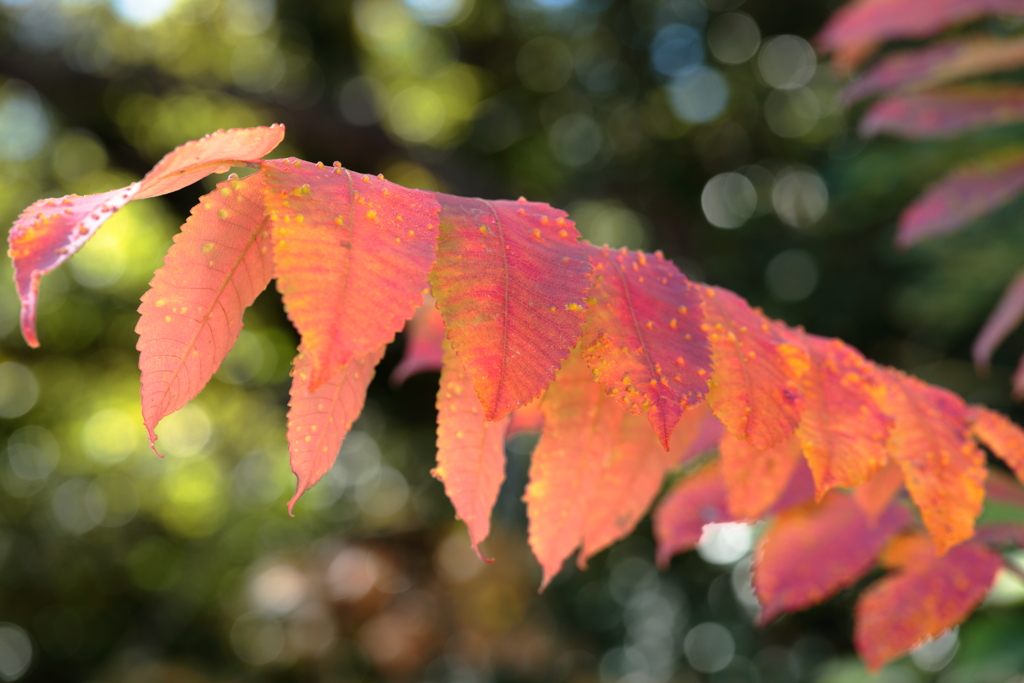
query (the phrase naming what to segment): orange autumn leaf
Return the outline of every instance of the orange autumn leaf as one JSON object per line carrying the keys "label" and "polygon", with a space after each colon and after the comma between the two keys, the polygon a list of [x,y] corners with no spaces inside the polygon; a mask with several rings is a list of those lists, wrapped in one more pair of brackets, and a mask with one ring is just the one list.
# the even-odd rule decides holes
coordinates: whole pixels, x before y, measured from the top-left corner
{"label": "orange autumn leaf", "polygon": [[962,399],[951,392],[931,385],[893,369],[882,369],[879,374],[880,384],[875,391],[879,406],[894,419],[889,446],[890,458],[900,466],[907,491],[921,513],[922,521],[934,540],[940,554],[974,535],[974,520],[981,511],[986,473],[984,453],[977,447],[970,435],[969,412]]}
{"label": "orange autumn leaf", "polygon": [[1024,481],[1024,429],[1005,416],[997,412],[986,408],[976,406],[971,409],[971,433],[1013,470],[1019,480]]}
{"label": "orange autumn leaf", "polygon": [[799,358],[795,370],[799,375],[799,386],[803,399],[803,410],[797,432],[803,453],[814,475],[818,498],[834,487],[851,487],[866,481],[888,461],[886,447],[891,421],[877,405],[871,392],[876,383],[874,370],[856,350],[836,339],[828,339],[793,330],[782,333],[792,344],[802,346],[805,351]]}
{"label": "orange autumn leaf", "polygon": [[278,146],[285,136],[284,124],[274,124],[268,127],[256,127],[240,129],[220,130],[179,146],[163,157],[143,179],[136,200],[167,194],[187,186],[211,174],[227,172],[232,166],[248,166],[259,160]]}
{"label": "orange autumn leaf", "polygon": [[140,185],[135,183],[127,187],[103,193],[84,196],[71,195],[58,199],[39,200],[25,209],[14,223],[9,233],[9,253],[14,269],[14,277],[21,306],[20,323],[23,336],[29,347],[38,348],[39,342],[36,331],[36,311],[40,279],[80,250],[102,225],[138,193]]}
{"label": "orange autumn leaf", "polygon": [[155,428],[163,418],[179,409],[199,393],[213,375],[234,344],[242,328],[244,311],[269,284],[274,269],[270,238],[264,219],[262,174],[258,173],[241,180],[235,179],[221,182],[215,190],[200,199],[165,257],[164,267],[157,270],[139,308],[140,317],[137,327],[143,417],[152,445],[156,439]]}
{"label": "orange autumn leaf", "polygon": [[495,422],[486,420],[471,379],[450,344],[446,344],[436,405],[438,411],[437,434],[437,465],[432,472],[433,476],[443,482],[446,494],[454,506],[457,517],[466,523],[474,550],[483,558],[478,546],[489,534],[491,513],[505,477],[504,434],[511,418],[507,417]]}
{"label": "orange autumn leaf", "polygon": [[716,287],[705,287],[703,296],[704,326],[712,351],[713,369],[708,396],[708,401],[716,415],[736,438],[748,440],[754,448],[766,449],[787,439],[794,431],[800,419],[801,405],[800,396],[790,364],[794,355],[800,355],[803,351],[785,342],[760,312],[750,308],[746,301],[732,292]]}
{"label": "orange autumn leaf", "polygon": [[583,355],[597,378],[622,405],[637,416],[646,412],[665,449],[669,450],[669,439],[684,410],[701,402],[706,394],[711,361],[707,341],[700,325],[701,293],[664,255],[588,246],[591,265],[591,300],[581,346]]}
{"label": "orange autumn leaf", "polygon": [[407,189],[377,177],[292,159],[266,161],[266,211],[270,221],[274,245],[275,277],[289,318],[301,335],[304,352],[311,363],[310,390],[315,391],[355,358],[364,356],[391,340],[421,304],[436,249],[438,204],[430,194]]}
{"label": "orange autumn leaf", "polygon": [[794,436],[777,445],[765,450],[756,449],[747,441],[742,441],[726,432],[719,445],[722,467],[722,475],[726,483],[728,504],[731,514],[738,519],[757,519],[770,509],[784,492],[801,458],[800,440]]}
{"label": "orange autumn leaf", "polygon": [[672,464],[646,419],[631,414],[594,382],[592,372],[578,352],[573,352],[545,395],[542,405],[545,419],[543,431],[532,457],[525,499],[529,520],[529,543],[544,572],[542,588],[559,572],[565,559],[581,545],[578,561],[581,566],[597,552],[630,533],[658,493],[666,470]]}
{"label": "orange autumn leaf", "polygon": [[425,294],[423,305],[417,310],[414,316],[406,325],[405,349],[402,360],[393,370],[390,379],[392,385],[401,385],[411,376],[424,372],[441,371],[443,361],[445,336],[444,322],[432,296]]}
{"label": "orange autumn leaf", "polygon": [[910,516],[904,508],[893,505],[875,522],[868,518],[854,500],[843,492],[828,492],[819,505],[807,505],[782,513],[771,525],[758,544],[753,567],[753,583],[756,595],[763,608],[758,621],[763,624],[771,621],[781,613],[797,611],[822,602],[840,589],[852,584],[870,569],[888,537],[909,522]]}
{"label": "orange autumn leaf", "polygon": [[497,420],[541,395],[577,341],[585,318],[585,303],[590,265],[577,241],[579,234],[565,213],[544,204],[521,201],[490,201],[437,194],[442,207],[437,263],[431,275],[432,290],[445,321],[449,337],[471,377],[488,419]]}
{"label": "orange autumn leaf", "polygon": [[987,594],[1002,563],[1000,555],[982,545],[971,542],[959,545],[938,558],[929,539],[920,535],[895,540],[882,556],[884,563],[899,570],[871,585],[858,601],[855,612],[854,644],[858,653],[872,671],[876,671],[888,662],[904,654],[919,643],[961,623]]}
{"label": "orange autumn leaf", "polygon": [[312,361],[301,347],[293,363],[287,426],[287,437],[292,470],[297,479],[296,492],[288,504],[290,513],[302,494],[314,485],[333,466],[345,437],[364,406],[367,390],[384,352],[383,344],[376,350],[352,361],[314,391],[309,390]]}

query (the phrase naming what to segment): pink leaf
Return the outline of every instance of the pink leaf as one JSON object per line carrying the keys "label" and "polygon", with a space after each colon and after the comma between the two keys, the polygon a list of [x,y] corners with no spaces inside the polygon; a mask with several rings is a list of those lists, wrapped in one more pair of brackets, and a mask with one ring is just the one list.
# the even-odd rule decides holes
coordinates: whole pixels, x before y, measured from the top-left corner
{"label": "pink leaf", "polygon": [[458,518],[466,523],[474,550],[483,559],[478,546],[489,534],[491,513],[505,477],[505,457],[504,446],[506,429],[511,418],[506,417],[496,422],[487,421],[471,380],[450,344],[446,343],[444,358],[436,404],[438,412],[437,435],[437,466],[431,473],[444,484],[446,494],[454,507]]}
{"label": "pink leaf", "polygon": [[988,15],[1024,16],[1024,8],[1018,0],[929,0],[926,7],[921,5],[919,0],[853,0],[837,10],[814,41],[823,52],[846,51],[897,39],[912,39],[925,38],[957,24],[972,21]]}
{"label": "pink leaf", "polygon": [[162,419],[180,408],[199,393],[213,375],[235,342],[242,328],[244,311],[268,285],[273,273],[271,243],[264,219],[262,172],[240,180],[228,180],[200,199],[165,257],[164,266],[156,272],[139,308],[140,318],[136,328],[139,340],[143,416],[152,444],[156,439],[155,428]]}
{"label": "pink leaf", "polygon": [[989,369],[991,358],[995,350],[1015,328],[1019,326],[1024,319],[1024,271],[1017,274],[1013,281],[1006,289],[998,304],[989,316],[975,340],[972,349],[972,356],[975,366],[980,369]]}
{"label": "pink leaf", "polygon": [[959,39],[939,43],[920,49],[899,51],[886,56],[876,65],[845,87],[841,96],[845,106],[849,106],[862,99],[891,90],[917,90],[951,82],[972,76],[1015,69],[1024,64],[1024,40],[1019,38],[999,39],[986,36],[981,38]]}
{"label": "pink leaf", "polygon": [[374,376],[375,368],[383,356],[384,345],[374,352],[355,359],[332,376],[315,391],[308,391],[312,362],[301,348],[293,363],[287,426],[287,436],[292,469],[297,478],[296,492],[288,504],[290,513],[301,495],[310,488],[333,466],[345,437],[364,406],[368,387]]}
{"label": "pink leaf", "polygon": [[43,274],[50,272],[82,248],[104,222],[132,199],[139,192],[139,183],[105,193],[84,196],[71,195],[58,199],[46,199],[35,202],[23,211],[9,232],[9,252],[14,268],[14,276],[21,304],[21,325],[22,333],[28,345],[35,348],[39,346],[35,325],[39,282]]}
{"label": "pink leaf", "polygon": [[285,129],[282,124],[274,124],[268,127],[221,130],[181,145],[163,157],[143,179],[136,199],[148,198],[166,194],[187,186],[213,173],[224,173],[234,166],[244,166],[256,162],[275,148],[284,139]]}
{"label": "pink leaf", "polygon": [[949,138],[974,129],[1014,124],[1024,120],[1024,88],[984,86],[952,86],[923,93],[898,95],[882,100],[871,107],[861,121],[859,131],[867,139],[883,132],[909,139],[932,139]]}
{"label": "pink leaf", "polygon": [[1007,204],[1024,190],[1024,152],[1016,151],[1009,154],[1005,153],[962,167],[930,187],[904,211],[900,217],[896,238],[897,246],[907,247],[924,239],[951,233]]}

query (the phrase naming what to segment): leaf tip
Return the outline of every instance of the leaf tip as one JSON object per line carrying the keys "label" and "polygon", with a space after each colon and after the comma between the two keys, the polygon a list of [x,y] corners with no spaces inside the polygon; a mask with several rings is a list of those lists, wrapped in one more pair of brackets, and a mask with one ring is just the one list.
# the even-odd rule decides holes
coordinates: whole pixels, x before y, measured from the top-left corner
{"label": "leaf tip", "polygon": [[294,517],[294,507],[307,488],[303,486],[301,480],[297,485],[295,494],[292,497],[287,504],[289,517]]}
{"label": "leaf tip", "polygon": [[473,542],[472,547],[478,558],[483,562],[487,564],[493,564],[495,560],[491,558],[486,557],[482,552],[479,547],[479,542]]}

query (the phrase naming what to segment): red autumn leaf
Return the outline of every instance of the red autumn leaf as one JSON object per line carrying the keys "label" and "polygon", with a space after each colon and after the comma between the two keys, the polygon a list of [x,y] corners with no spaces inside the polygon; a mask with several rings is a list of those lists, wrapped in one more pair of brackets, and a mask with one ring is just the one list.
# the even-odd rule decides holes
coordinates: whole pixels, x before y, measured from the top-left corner
{"label": "red autumn leaf", "polygon": [[304,351],[312,364],[310,391],[315,391],[353,359],[366,355],[391,340],[421,304],[436,250],[438,205],[431,195],[402,187],[373,176],[359,174],[337,166],[332,168],[293,159],[268,161],[264,165],[267,185],[266,206],[273,235],[275,275],[289,318],[301,334]]}
{"label": "red autumn leaf", "polygon": [[1009,154],[1003,153],[960,168],[927,189],[925,193],[904,210],[899,219],[896,240],[897,246],[906,247],[925,239],[951,233],[1007,204],[1024,190],[1024,153],[1018,150]]}
{"label": "red autumn leaf", "polygon": [[543,398],[544,430],[533,454],[525,497],[529,520],[529,542],[544,571],[543,586],[560,570],[565,559],[580,545],[578,562],[582,567],[588,558],[631,532],[660,489],[665,472],[672,464],[670,454],[666,454],[646,419],[630,414],[595,382],[588,366],[578,353],[572,353]]}
{"label": "red autumn leaf", "polygon": [[528,404],[517,409],[511,413],[511,420],[506,431],[506,438],[510,438],[516,434],[523,432],[541,432],[544,422],[543,412],[541,406],[542,398],[538,398]]}
{"label": "red autumn leaf", "polygon": [[862,136],[869,137],[884,133],[909,139],[927,139],[948,138],[975,129],[1013,124],[1024,120],[1024,88],[967,85],[946,87],[922,93],[895,95],[873,105],[861,120],[859,130]]}
{"label": "red autumn leaf", "polygon": [[491,513],[505,475],[505,434],[510,418],[506,417],[496,422],[486,420],[471,379],[450,344],[446,344],[436,405],[438,412],[437,435],[437,465],[432,474],[444,484],[446,494],[454,506],[457,517],[466,523],[474,550],[483,558],[478,546],[489,534]]}
{"label": "red autumn leaf", "polygon": [[844,88],[841,96],[844,104],[848,106],[862,99],[891,90],[921,89],[951,82],[973,76],[1015,69],[1024,65],[1024,40],[1017,38],[1003,39],[986,37],[959,39],[943,42],[921,49],[899,51],[885,57],[877,64]]}
{"label": "red autumn leaf", "polygon": [[720,461],[714,461],[676,483],[658,505],[653,515],[653,529],[657,547],[657,562],[662,569],[667,568],[669,561],[674,555],[694,548],[699,540],[706,524],[736,521],[727,506],[725,482],[722,476]]}
{"label": "red autumn leaf", "polygon": [[313,362],[301,347],[293,363],[287,429],[287,435],[292,470],[297,478],[296,492],[288,504],[290,513],[302,494],[313,486],[333,466],[345,437],[364,406],[367,390],[384,352],[383,344],[375,351],[355,359],[341,369],[315,391],[308,391]]}
{"label": "red autumn leaf", "polygon": [[163,267],[157,270],[139,308],[140,318],[136,328],[139,338],[143,417],[152,445],[156,439],[155,428],[163,418],[179,409],[199,393],[213,375],[235,342],[242,327],[244,311],[269,284],[273,271],[273,260],[270,237],[264,218],[262,173],[257,173],[242,180],[234,179],[218,184],[217,189],[201,198],[167,253]]}
{"label": "red autumn leaf", "polygon": [[903,488],[903,475],[899,466],[895,462],[891,462],[877,472],[867,481],[855,487],[852,492],[852,498],[856,502],[868,519],[874,522],[888,509],[893,500]]}
{"label": "red autumn leaf", "polygon": [[988,370],[993,352],[1024,319],[1024,271],[1020,271],[1006,289],[999,302],[987,319],[972,346],[972,357],[976,368]]}
{"label": "red autumn leaf", "polygon": [[971,542],[952,548],[941,557],[937,557],[929,539],[921,535],[898,539],[884,552],[883,560],[887,566],[896,566],[900,570],[878,581],[868,588],[857,603],[854,641],[857,652],[871,670],[876,671],[888,662],[905,653],[927,638],[935,636],[963,621],[986,595],[1003,561],[998,554],[979,544]]}
{"label": "red autumn leaf", "polygon": [[738,519],[757,519],[770,509],[784,492],[801,458],[800,440],[794,436],[773,447],[763,450],[756,449],[747,441],[742,441],[726,432],[719,445],[722,465],[722,474],[726,483],[728,503],[731,514]]}
{"label": "red autumn leaf", "polygon": [[803,399],[803,410],[797,433],[803,452],[814,475],[818,498],[833,487],[851,487],[866,481],[888,461],[886,447],[891,421],[876,404],[871,392],[876,383],[872,366],[853,348],[836,339],[828,339],[793,330],[782,332],[791,344],[803,346],[807,364],[796,368],[799,373],[799,386]]}
{"label": "red autumn leaf", "polygon": [[884,369],[879,372],[881,383],[875,395],[883,410],[895,420],[890,438],[890,456],[900,467],[908,493],[921,512],[922,521],[934,540],[940,554],[971,537],[974,532],[974,522],[981,510],[986,476],[985,457],[970,436],[970,412],[959,396],[892,369]]}
{"label": "red autumn leaf", "polygon": [[278,146],[285,136],[284,124],[274,124],[268,127],[221,130],[181,145],[163,157],[143,179],[136,200],[167,194],[189,185],[211,174],[227,172],[232,166],[248,166],[259,160]]}
{"label": "red autumn leaf", "polygon": [[972,412],[971,433],[1013,470],[1019,480],[1024,481],[1024,429],[1000,413],[981,407],[973,407]]}
{"label": "red autumn leaf", "polygon": [[639,252],[587,246],[591,264],[591,299],[581,345],[582,351],[595,376],[623,406],[637,416],[646,412],[665,449],[669,450],[669,439],[684,410],[701,402],[706,394],[711,359],[706,338],[701,328],[701,291],[659,252],[652,256]]}
{"label": "red autumn leaf", "polygon": [[104,193],[85,196],[70,195],[59,199],[39,200],[25,209],[14,223],[9,234],[9,254],[14,267],[14,277],[21,304],[21,330],[27,344],[36,349],[39,345],[35,325],[39,283],[42,276],[54,269],[82,248],[104,222],[132,199],[139,191],[139,184],[135,183],[127,187]]}
{"label": "red autumn leaf", "polygon": [[560,365],[577,342],[584,319],[590,264],[577,241],[579,234],[564,212],[539,203],[473,199],[437,194],[442,206],[437,264],[431,275],[432,292],[437,299],[451,340],[473,381],[488,419],[497,420],[539,396],[554,377]]}
{"label": "red autumn leaf", "polygon": [[879,44],[891,40],[925,38],[950,27],[989,15],[1024,16],[1024,7],[1016,0],[930,0],[924,12],[918,0],[855,0],[837,10],[816,38],[816,44],[822,51],[829,52]]}
{"label": "red autumn leaf", "polygon": [[903,507],[893,506],[874,524],[850,496],[833,490],[817,505],[807,505],[782,513],[770,526],[758,545],[753,566],[753,586],[763,609],[758,621],[763,624],[770,622],[781,613],[797,611],[822,602],[839,590],[852,584],[871,568],[889,536],[908,523],[911,517]]}
{"label": "red autumn leaf", "polygon": [[704,289],[703,306],[705,321],[703,328],[711,345],[713,365],[708,401],[716,415],[730,432],[738,438],[748,440],[754,448],[765,449],[783,441],[793,433],[800,420],[800,397],[790,364],[802,351],[782,339],[770,323],[760,312],[750,308],[746,301],[732,292],[716,287],[708,287]]}
{"label": "red autumn leaf", "polygon": [[423,305],[418,309],[414,316],[406,325],[406,333],[405,348],[402,360],[393,370],[390,379],[392,385],[401,385],[410,377],[419,373],[440,371],[443,363],[445,333],[444,322],[432,296],[425,294]]}

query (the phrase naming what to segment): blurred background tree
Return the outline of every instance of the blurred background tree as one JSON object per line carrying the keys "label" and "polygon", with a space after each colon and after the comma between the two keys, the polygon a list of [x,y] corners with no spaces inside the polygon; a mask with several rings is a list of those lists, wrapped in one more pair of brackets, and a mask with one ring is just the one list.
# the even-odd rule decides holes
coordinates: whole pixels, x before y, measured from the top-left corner
{"label": "blurred background tree", "polygon": [[[970,339],[1009,276],[1024,264],[1020,202],[989,218],[995,229],[969,232],[901,254],[890,247],[898,209],[968,148],[1003,144],[1021,129],[943,143],[859,142],[835,99],[840,83],[807,42],[839,3],[797,0],[0,0],[0,217],[9,224],[35,198],[106,190],[137,179],[172,146],[221,128],[284,122],[289,132],[281,152],[379,174],[404,185],[495,198],[527,197],[566,208],[592,242],[666,251],[692,277],[731,288],[791,324],[846,339],[870,356],[961,392],[967,399],[1007,409],[1012,349],[988,378],[978,378],[967,362]],[[852,590],[822,606],[757,630],[749,576],[752,527],[725,525],[659,575],[648,527],[598,557],[586,573],[569,568],[539,597],[539,569],[527,550],[521,495],[534,436],[522,434],[510,442],[508,475],[485,550],[496,563],[479,563],[439,484],[432,479],[435,373],[388,386],[402,348],[391,348],[370,391],[370,401],[333,470],[286,516],[293,485],[283,432],[288,372],[297,339],[273,290],[260,297],[232,354],[202,396],[160,426],[163,461],[148,450],[139,412],[134,310],[170,238],[209,183],[132,205],[117,215],[75,259],[43,281],[39,324],[43,350],[30,352],[19,338],[13,285],[0,293],[0,681],[556,681],[849,683],[867,679],[850,646]],[[965,625],[885,670],[882,680],[1004,681],[1022,666],[1024,584],[1004,575],[988,604]]]}

